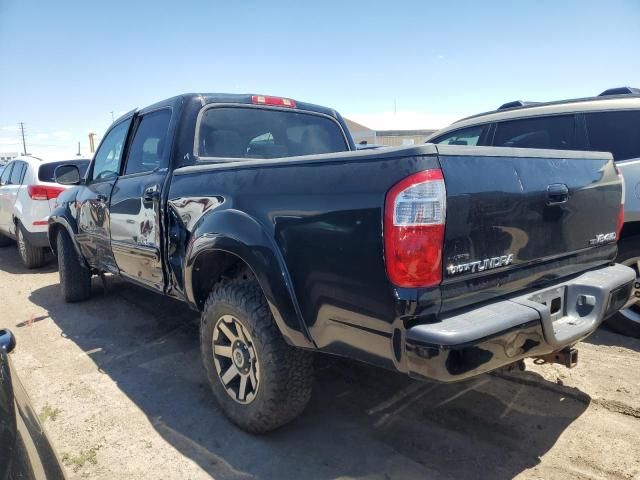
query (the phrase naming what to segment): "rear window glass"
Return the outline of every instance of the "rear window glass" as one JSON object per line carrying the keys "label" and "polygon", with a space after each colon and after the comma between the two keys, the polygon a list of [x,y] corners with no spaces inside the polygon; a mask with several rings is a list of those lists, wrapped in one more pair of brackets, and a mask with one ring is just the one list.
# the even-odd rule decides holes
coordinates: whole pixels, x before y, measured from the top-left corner
{"label": "rear window glass", "polygon": [[55,170],[58,166],[63,165],[75,165],[79,168],[81,177],[84,177],[85,173],[90,162],[89,160],[67,160],[57,162],[47,163],[40,166],[38,173],[38,177],[39,181],[44,182],[50,182],[55,183]]}
{"label": "rear window glass", "polygon": [[624,160],[632,158],[640,158],[640,111],[617,111],[613,112],[608,112],[586,113],[585,116],[591,150],[609,152],[611,152],[615,160]]}
{"label": "rear window glass", "polygon": [[257,108],[227,107],[215,107],[207,110],[202,117],[200,125],[198,143],[198,154],[202,157],[241,158],[273,158],[347,151],[348,146],[339,125],[331,119],[312,114]]}
{"label": "rear window glass", "polygon": [[494,146],[529,148],[554,149],[568,150],[574,148],[575,122],[573,114],[522,119],[510,121],[504,121],[497,124],[493,142]]}
{"label": "rear window glass", "polygon": [[451,132],[430,143],[434,143],[448,145],[454,145],[477,146],[480,139],[486,127],[482,125],[463,129]]}

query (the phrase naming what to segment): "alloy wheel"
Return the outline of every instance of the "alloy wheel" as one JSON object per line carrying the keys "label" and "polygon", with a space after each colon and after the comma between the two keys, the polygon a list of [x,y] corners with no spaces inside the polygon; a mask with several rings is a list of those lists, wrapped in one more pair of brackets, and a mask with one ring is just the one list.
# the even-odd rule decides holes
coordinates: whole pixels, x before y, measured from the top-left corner
{"label": "alloy wheel", "polygon": [[227,394],[235,401],[241,404],[249,404],[255,399],[259,385],[259,368],[258,359],[251,336],[237,319],[231,315],[223,315],[216,323],[213,334],[213,359],[218,376]]}

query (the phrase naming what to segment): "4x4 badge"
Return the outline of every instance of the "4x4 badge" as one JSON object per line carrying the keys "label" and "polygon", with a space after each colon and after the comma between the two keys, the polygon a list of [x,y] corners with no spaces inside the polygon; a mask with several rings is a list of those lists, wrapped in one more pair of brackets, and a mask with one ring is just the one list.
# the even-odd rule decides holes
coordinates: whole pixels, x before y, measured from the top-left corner
{"label": "4x4 badge", "polygon": [[594,246],[612,242],[616,240],[617,236],[616,232],[612,232],[604,234],[598,234],[593,238],[589,240],[589,245]]}

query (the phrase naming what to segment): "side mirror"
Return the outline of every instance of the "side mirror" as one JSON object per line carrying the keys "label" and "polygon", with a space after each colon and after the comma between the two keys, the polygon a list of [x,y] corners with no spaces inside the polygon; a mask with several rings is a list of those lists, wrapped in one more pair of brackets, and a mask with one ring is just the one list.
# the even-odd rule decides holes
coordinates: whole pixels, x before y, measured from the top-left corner
{"label": "side mirror", "polygon": [[81,178],[78,166],[66,164],[68,165],[61,165],[56,168],[54,173],[54,177],[56,182],[62,185],[79,185],[81,182]]}
{"label": "side mirror", "polygon": [[16,343],[15,337],[11,331],[7,329],[0,329],[0,349],[4,349],[8,354],[15,349]]}

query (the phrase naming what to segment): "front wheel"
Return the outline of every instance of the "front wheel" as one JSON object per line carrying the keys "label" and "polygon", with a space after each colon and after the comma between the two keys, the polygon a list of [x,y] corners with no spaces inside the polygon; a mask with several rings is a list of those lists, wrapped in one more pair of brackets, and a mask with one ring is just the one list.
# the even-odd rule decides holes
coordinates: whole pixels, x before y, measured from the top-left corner
{"label": "front wheel", "polygon": [[231,421],[244,430],[251,433],[264,433],[275,429],[295,419],[304,409],[311,395],[313,379],[312,354],[288,345],[275,324],[258,283],[250,276],[244,280],[231,280],[217,285],[209,296],[202,315],[201,328],[201,355],[208,379],[215,397],[223,412]]}
{"label": "front wheel", "polygon": [[31,269],[40,268],[44,263],[44,255],[45,253],[43,248],[33,246],[25,235],[24,227],[19,224],[16,227],[16,242],[18,247],[18,251],[21,259],[26,268]]}
{"label": "front wheel", "polygon": [[81,301],[89,298],[91,291],[91,272],[81,261],[66,231],[60,229],[57,234],[56,241],[56,246],[58,262],[61,293],[64,300],[69,303]]}
{"label": "front wheel", "polygon": [[[624,335],[640,338],[640,302],[636,301],[635,303],[629,305],[615,314],[607,320],[607,325],[613,330]],[[640,280],[640,236],[631,236],[620,241],[618,254],[616,261],[632,268],[636,271],[636,285]]]}

